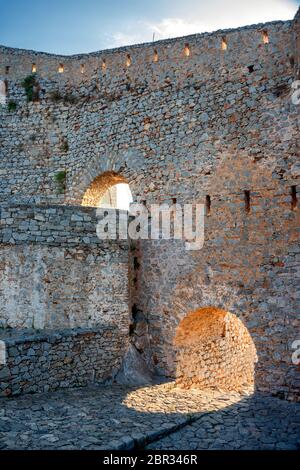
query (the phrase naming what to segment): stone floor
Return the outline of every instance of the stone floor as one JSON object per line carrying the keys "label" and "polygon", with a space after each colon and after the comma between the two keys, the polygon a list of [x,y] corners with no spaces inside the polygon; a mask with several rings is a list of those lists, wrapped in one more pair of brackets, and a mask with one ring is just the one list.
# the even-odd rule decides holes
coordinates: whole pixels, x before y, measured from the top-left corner
{"label": "stone floor", "polygon": [[134,389],[118,385],[93,387],[42,394],[29,395],[0,400],[0,449],[131,449],[135,447],[144,447],[152,449],[300,449],[300,404],[293,404],[277,399],[256,394],[242,396],[236,393],[204,392],[197,390],[184,390],[177,388],[172,382],[148,387]]}

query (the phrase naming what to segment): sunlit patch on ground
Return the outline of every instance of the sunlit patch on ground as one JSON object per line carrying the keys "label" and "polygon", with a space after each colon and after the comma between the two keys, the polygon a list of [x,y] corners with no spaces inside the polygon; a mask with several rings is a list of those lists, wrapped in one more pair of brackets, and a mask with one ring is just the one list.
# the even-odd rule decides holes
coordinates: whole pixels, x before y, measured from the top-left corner
{"label": "sunlit patch on ground", "polygon": [[256,394],[249,396],[243,396],[235,392],[224,394],[220,392],[178,389],[172,382],[158,385],[133,389],[119,385],[99,386],[69,390],[61,390],[51,393],[28,395],[0,399],[0,449],[87,449],[130,449],[149,445],[153,448],[180,449],[215,448],[262,449],[279,448],[294,449],[299,446],[300,404],[287,402],[279,399]]}

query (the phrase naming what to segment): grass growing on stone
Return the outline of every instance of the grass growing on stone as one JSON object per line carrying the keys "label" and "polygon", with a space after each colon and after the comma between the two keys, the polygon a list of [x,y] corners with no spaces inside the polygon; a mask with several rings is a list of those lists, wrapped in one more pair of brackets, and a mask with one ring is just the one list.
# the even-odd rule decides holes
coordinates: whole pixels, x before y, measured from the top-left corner
{"label": "grass growing on stone", "polygon": [[58,102],[62,100],[63,98],[60,92],[58,91],[60,90],[54,90],[50,92],[50,99],[54,102]]}
{"label": "grass growing on stone", "polygon": [[63,170],[58,172],[54,175],[54,181],[56,182],[58,191],[60,195],[61,194],[64,193],[66,184],[66,172],[67,171]]}
{"label": "grass growing on stone", "polygon": [[10,100],[7,105],[7,108],[9,112],[13,112],[16,111],[17,105],[15,101],[11,100]]}
{"label": "grass growing on stone", "polygon": [[64,104],[76,104],[78,102],[78,98],[74,95],[71,93],[69,93],[65,95],[63,99],[64,100]]}
{"label": "grass growing on stone", "polygon": [[24,88],[27,98],[28,103],[29,102],[34,101],[35,97],[35,94],[34,89],[37,85],[36,79],[36,75],[35,74],[31,74],[24,79],[22,83],[22,87]]}
{"label": "grass growing on stone", "polygon": [[78,102],[78,98],[74,95],[72,93],[68,93],[64,95],[63,96],[59,90],[54,90],[50,92],[50,98],[52,102],[58,103],[62,102],[64,105],[71,104],[75,104]]}

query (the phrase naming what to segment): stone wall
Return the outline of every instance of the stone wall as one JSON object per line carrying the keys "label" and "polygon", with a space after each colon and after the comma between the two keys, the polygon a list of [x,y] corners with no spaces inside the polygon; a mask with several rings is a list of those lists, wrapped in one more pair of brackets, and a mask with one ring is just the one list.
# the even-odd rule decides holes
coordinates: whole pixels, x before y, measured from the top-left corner
{"label": "stone wall", "polygon": [[[231,194],[220,194],[212,196],[210,213],[205,216],[205,237],[203,249],[196,251],[187,251],[184,241],[175,240],[141,241],[135,244],[132,251],[132,263],[133,277],[132,293],[133,311],[143,327],[137,325],[136,343],[158,373],[174,377],[176,357],[174,346],[174,339],[177,327],[189,312],[205,307],[221,308],[237,316],[249,331],[257,351],[258,361],[255,367],[255,386],[262,391],[281,394],[292,399],[299,396],[299,370],[297,365],[292,363],[292,344],[299,336],[299,297],[298,293],[300,252],[298,241],[299,235],[299,211],[292,210],[290,187],[274,190],[262,185],[252,192],[250,212],[246,211],[244,192],[237,190]],[[231,175],[223,173],[224,181]]]}
{"label": "stone wall", "polygon": [[249,333],[241,321],[235,316],[227,312],[214,308],[203,308],[187,314],[180,323],[177,329],[174,342],[175,350],[176,382],[182,387],[197,387],[203,390],[210,389],[229,391],[249,392],[253,391],[254,381],[254,367],[257,360],[255,346]]}
{"label": "stone wall", "polygon": [[100,383],[110,379],[117,373],[127,346],[126,335],[124,331],[116,334],[114,322],[110,324],[104,324],[96,329],[51,330],[40,332],[33,330],[0,330],[0,340],[5,343],[6,353],[6,365],[0,365],[0,396],[8,396],[23,393],[46,392],[61,388],[83,386],[95,383]]}
{"label": "stone wall", "polygon": [[295,18],[293,27],[294,41],[294,56],[295,72],[296,78],[300,79],[300,8],[297,13]]}
{"label": "stone wall", "polygon": [[[87,188],[98,175],[106,171],[115,171],[127,179],[135,199],[157,201],[176,197],[180,200],[203,197],[212,176],[222,160],[241,152],[247,153],[259,162],[258,171],[266,164],[272,169],[274,179],[290,180],[296,177],[292,163],[295,152],[298,112],[289,99],[294,70],[290,59],[293,54],[292,22],[276,22],[231,30],[193,36],[104,52],[107,56],[105,73],[101,66],[103,53],[87,54],[85,73],[81,75],[80,68],[83,57],[78,55],[64,60],[73,63],[79,73],[80,83],[73,67],[69,72],[67,65],[63,74],[58,74],[53,64],[60,63],[61,57],[6,48],[0,50],[1,78],[8,81],[8,100],[14,100],[18,109],[9,112],[4,106],[0,112],[1,174],[0,197],[3,201],[70,203],[80,204]],[[30,72],[30,64],[34,61],[38,64],[37,75],[41,90],[39,102],[28,103],[21,82]],[[60,193],[55,182],[55,173],[66,170],[66,192]],[[227,38],[228,50],[220,50],[223,35]],[[268,30],[269,44],[263,44],[263,30]],[[128,52],[132,58],[131,67],[124,66]],[[154,48],[158,51],[159,62],[153,62]],[[190,55],[185,57],[184,46],[189,43]],[[9,73],[5,74],[5,66],[10,66]],[[289,156],[292,164],[285,162]]]}
{"label": "stone wall", "polygon": [[19,206],[1,208],[0,249],[1,256],[0,279],[0,323],[1,327],[34,328],[51,328],[90,327],[110,323],[115,324],[122,335],[128,334],[128,241],[104,241],[97,238],[96,231],[97,218],[94,210],[87,208]]}
{"label": "stone wall", "polygon": [[[75,245],[90,246],[98,245],[100,249],[113,252],[114,246],[117,251],[127,247],[127,241],[118,241],[118,243],[108,243],[98,238],[96,231],[97,225],[101,218],[101,214],[97,215],[97,210],[89,207],[73,206],[37,205],[13,204],[15,205],[2,205],[0,208],[0,243],[23,244],[29,242],[54,246],[71,246]],[[126,215],[126,211],[116,210],[116,217],[119,218],[119,214]],[[111,209],[107,209],[108,214]]]}
{"label": "stone wall", "polygon": [[1,206],[0,243],[0,340],[5,343],[6,363],[0,365],[0,394],[7,396],[13,394],[52,390],[61,387],[83,386],[93,382],[103,382],[116,374],[128,349],[129,316],[128,303],[128,241],[103,241],[96,236],[96,225],[99,220],[94,209],[79,207],[21,205],[15,206]]}
{"label": "stone wall", "polygon": [[[103,173],[112,172],[128,182],[135,201],[144,201],[147,207],[153,202],[204,203],[210,196],[211,204],[205,223],[205,241],[203,250],[192,252],[185,251],[184,241],[146,241],[132,245],[130,269],[131,303],[133,317],[132,340],[157,373],[174,376],[174,337],[177,326],[188,312],[207,306],[215,306],[235,314],[249,331],[258,353],[254,384],[261,390],[293,398],[299,393],[299,379],[291,358],[291,346],[298,332],[299,213],[296,209],[299,177],[299,107],[291,101],[292,84],[296,77],[298,22],[287,21],[264,24],[84,55],[65,57],[1,47],[0,52],[0,79],[7,81],[7,100],[15,103],[17,109],[0,108],[0,201],[10,206],[22,203],[80,205],[88,188],[94,189],[93,183]],[[107,244],[93,242],[94,234],[86,227],[84,216],[65,231],[63,223],[49,230],[33,216],[23,222],[5,208],[3,217],[6,221],[1,229],[4,257],[8,267],[4,272],[5,300],[13,299],[14,311],[20,293],[31,327],[34,316],[28,305],[32,304],[22,287],[30,272],[34,272],[37,280],[33,290],[52,316],[57,310],[68,326],[84,312],[108,309],[107,318],[124,309],[124,292],[120,288],[125,271],[120,247],[106,251]],[[37,102],[27,102],[21,82],[30,73],[33,62],[36,66],[40,92]],[[104,297],[104,307],[99,307],[103,291],[97,289],[101,282],[107,282],[110,295]],[[46,256],[51,282],[48,287],[41,263]],[[55,176],[62,171],[67,175],[63,187],[58,187]],[[112,306],[114,297],[113,282],[118,282],[117,293],[121,303]],[[27,266],[25,274],[10,259],[19,259]],[[63,297],[63,284],[73,286],[65,303]],[[93,282],[87,279],[91,257]],[[103,262],[100,274],[97,268],[97,255]],[[245,206],[245,190],[250,198],[250,207]],[[227,49],[222,51],[221,44],[226,39]],[[64,66],[64,73],[58,73],[59,64]],[[83,313],[83,324],[91,325]],[[58,274],[55,266],[61,256]],[[77,274],[60,276],[67,271]],[[39,289],[47,295],[42,300]],[[21,260],[24,248],[26,261]]]}

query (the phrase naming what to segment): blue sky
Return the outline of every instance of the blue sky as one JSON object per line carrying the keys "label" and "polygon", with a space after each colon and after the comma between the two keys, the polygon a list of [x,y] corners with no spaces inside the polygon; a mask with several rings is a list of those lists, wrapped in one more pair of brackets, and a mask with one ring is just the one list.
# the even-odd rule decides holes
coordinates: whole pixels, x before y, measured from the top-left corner
{"label": "blue sky", "polygon": [[88,52],[119,46],[151,41],[154,33],[157,40],[196,33],[282,19],[292,19],[299,6],[300,0],[138,0],[37,0],[0,0],[0,44],[15,47],[65,54]]}

